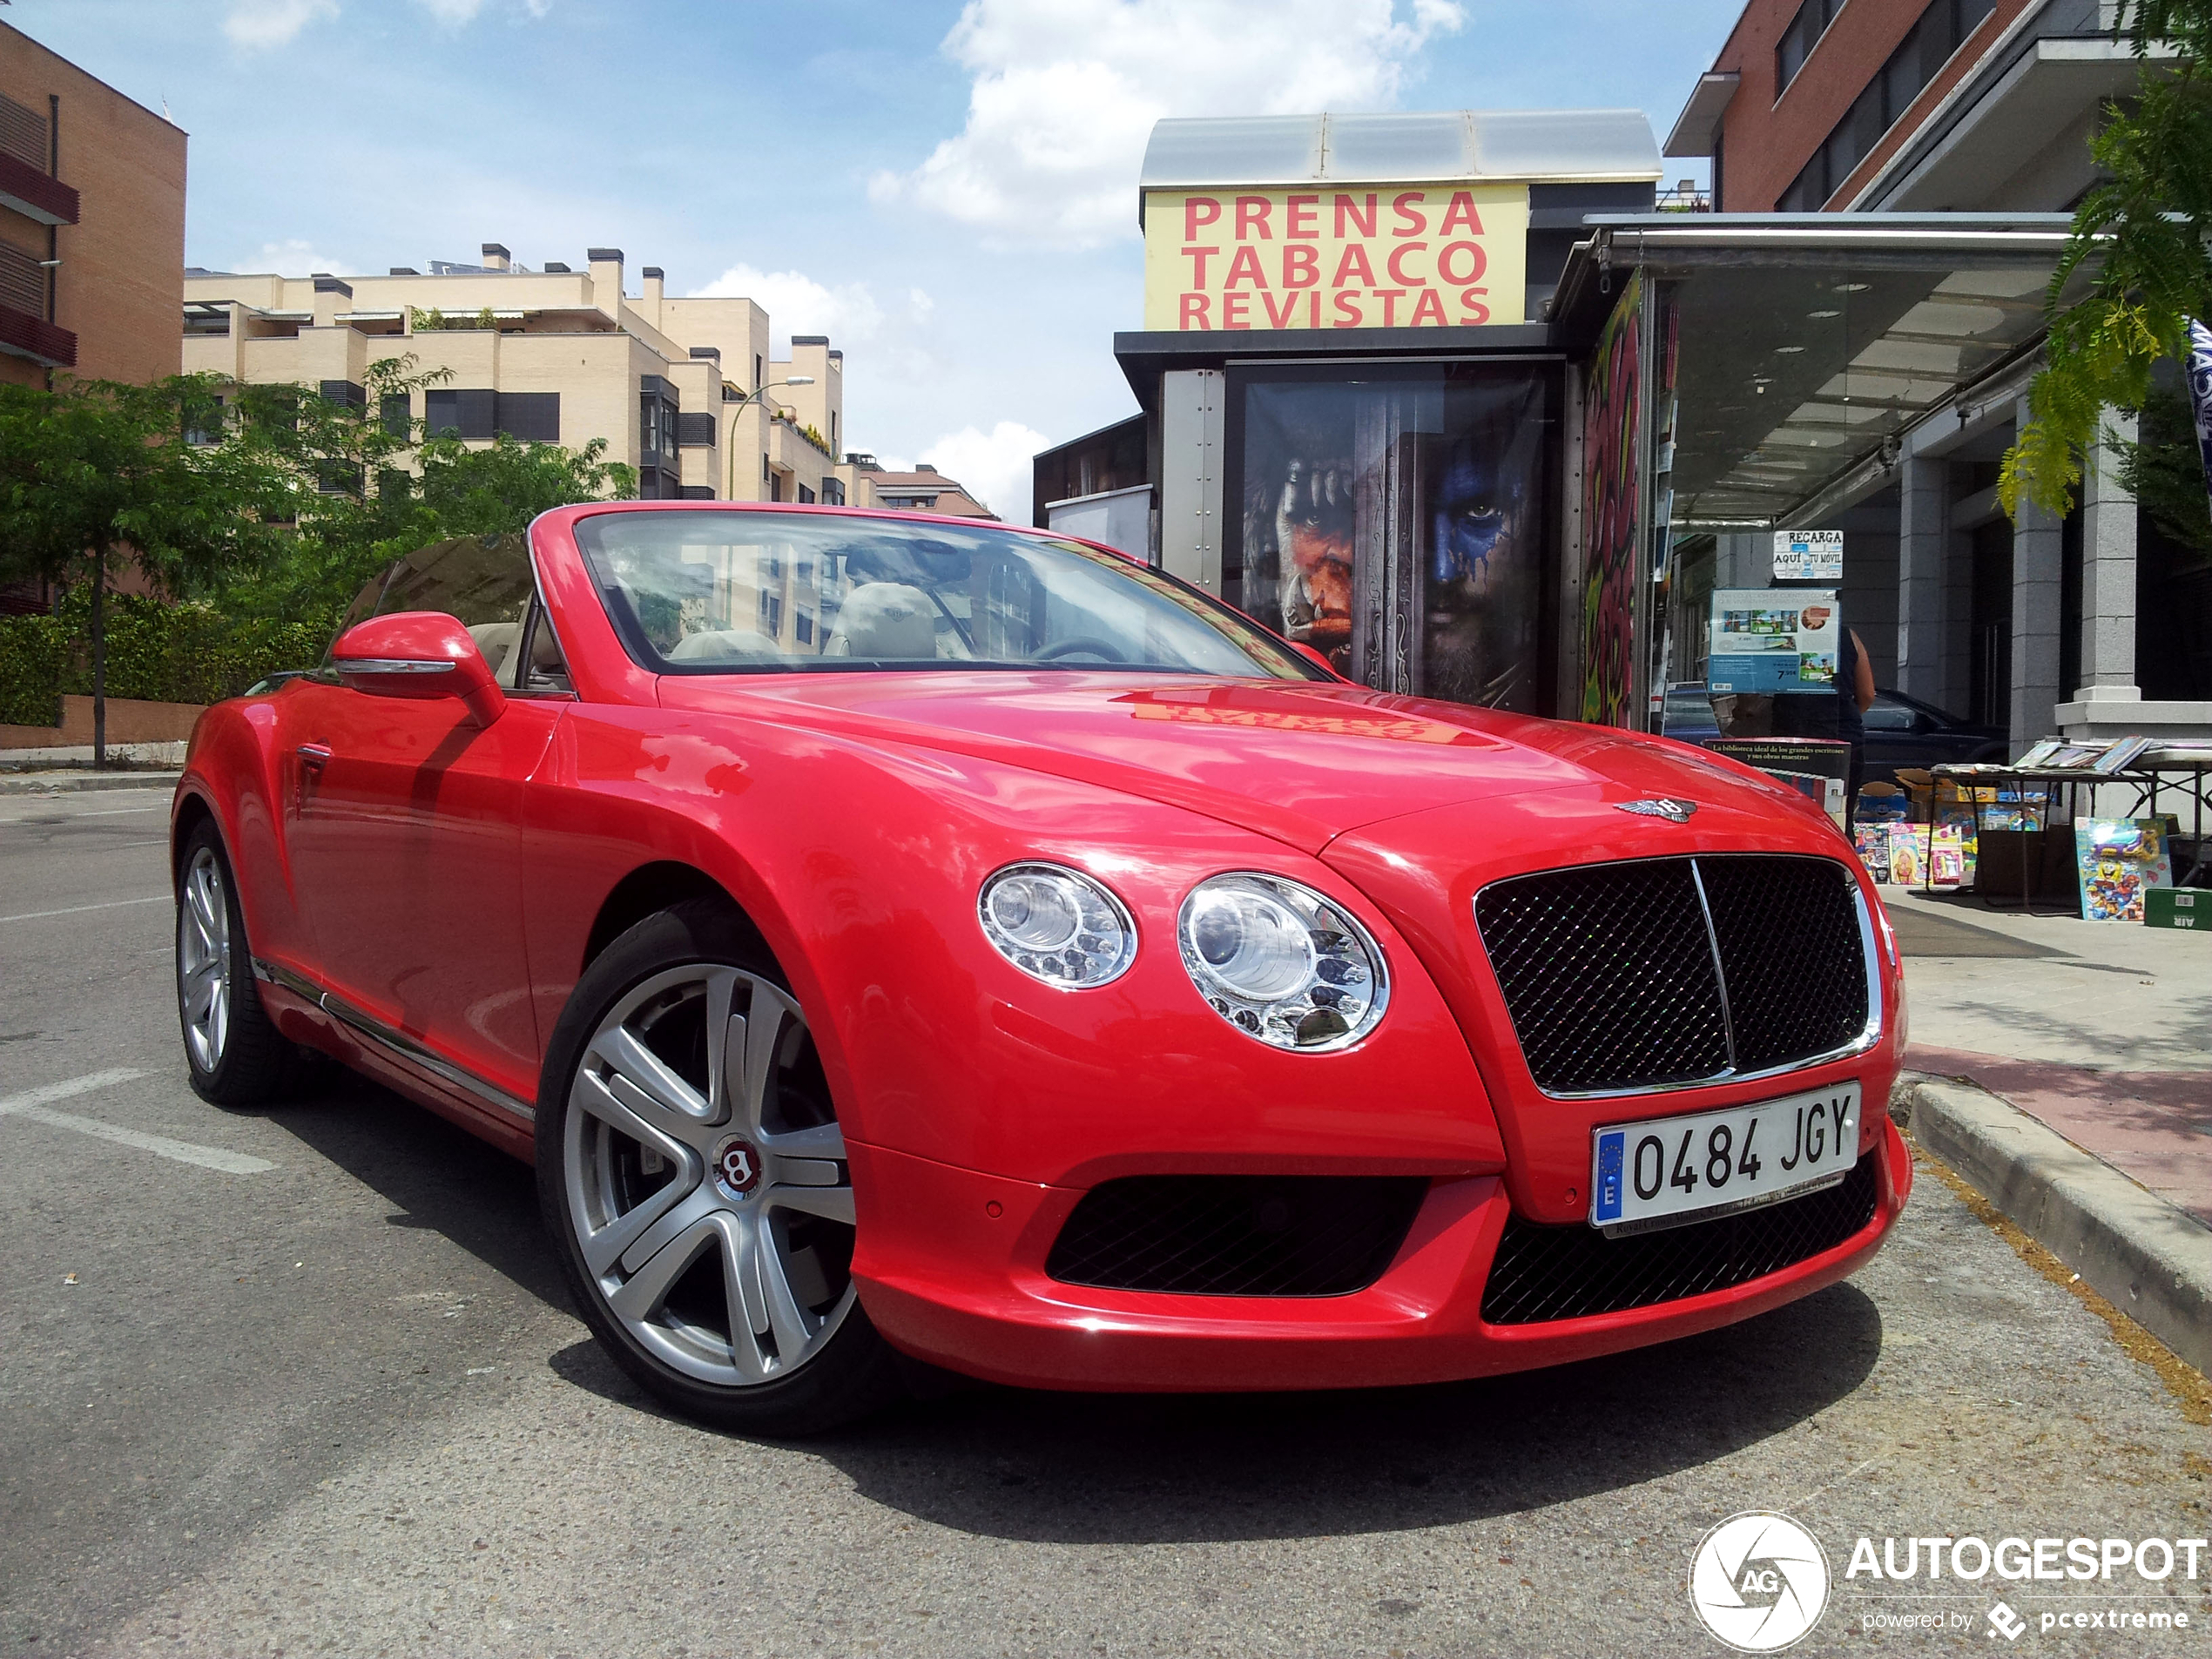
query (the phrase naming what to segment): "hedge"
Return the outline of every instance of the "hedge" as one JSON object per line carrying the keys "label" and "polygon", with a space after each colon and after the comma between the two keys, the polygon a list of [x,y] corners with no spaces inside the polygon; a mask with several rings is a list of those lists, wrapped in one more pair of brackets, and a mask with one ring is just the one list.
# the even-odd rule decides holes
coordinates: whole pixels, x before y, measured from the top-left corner
{"label": "hedge", "polygon": [[[271,671],[313,668],[320,660],[332,632],[328,621],[232,620],[203,603],[170,604],[141,597],[110,594],[106,607],[105,692],[110,697],[203,705],[236,695]],[[61,695],[91,693],[88,596],[72,593],[59,615],[0,618],[0,724],[58,725]]]}

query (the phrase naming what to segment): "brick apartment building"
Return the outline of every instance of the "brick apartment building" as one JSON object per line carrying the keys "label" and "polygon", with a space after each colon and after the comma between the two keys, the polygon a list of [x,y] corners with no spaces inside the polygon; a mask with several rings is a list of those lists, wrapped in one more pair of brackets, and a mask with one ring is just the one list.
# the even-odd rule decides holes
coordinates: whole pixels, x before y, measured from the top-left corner
{"label": "brick apartment building", "polygon": [[181,359],[174,320],[181,291],[187,138],[183,132],[5,24],[0,24],[0,381],[38,386],[57,370],[91,378],[145,381],[177,372]]}
{"label": "brick apartment building", "polygon": [[[2104,455],[2063,520],[2031,508],[2008,521],[1995,500],[1999,462],[2022,423],[2039,349],[1998,358],[1973,348],[1975,314],[1956,305],[1927,309],[1897,337],[1849,361],[1858,372],[1903,374],[1942,393],[1898,435],[1894,453],[1790,529],[1840,529],[1846,534],[1843,610],[1867,644],[1879,682],[2032,740],[2047,733],[2212,732],[2212,567],[2140,518]],[[1710,159],[1713,206],[1722,214],[1916,215],[2000,236],[2031,221],[2059,227],[2096,179],[2088,147],[2112,103],[2133,96],[2143,65],[2113,30],[2114,7],[2099,0],[1750,0],[1676,122],[1665,154]],[[1710,548],[1712,585],[1757,586],[1767,581],[1765,536],[1720,533]],[[2041,287],[2030,279],[2015,296],[1979,298],[1981,315],[2017,312],[2032,322]],[[1676,677],[1693,678],[1697,663],[1680,661]]]}

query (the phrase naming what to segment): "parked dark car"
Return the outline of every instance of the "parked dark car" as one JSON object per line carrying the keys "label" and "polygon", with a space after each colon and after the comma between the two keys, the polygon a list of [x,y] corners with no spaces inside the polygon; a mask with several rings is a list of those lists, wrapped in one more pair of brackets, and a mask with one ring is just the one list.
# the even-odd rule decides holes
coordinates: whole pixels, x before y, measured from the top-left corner
{"label": "parked dark car", "polygon": [[[1925,768],[1941,764],[2005,760],[2008,756],[2008,736],[1999,729],[1971,724],[1932,705],[1892,690],[1880,689],[1864,718],[1866,730],[1865,782],[1894,782],[1897,767]],[[1701,745],[1720,735],[1704,685],[1680,684],[1669,689],[1663,705],[1662,732],[1666,736]]]}

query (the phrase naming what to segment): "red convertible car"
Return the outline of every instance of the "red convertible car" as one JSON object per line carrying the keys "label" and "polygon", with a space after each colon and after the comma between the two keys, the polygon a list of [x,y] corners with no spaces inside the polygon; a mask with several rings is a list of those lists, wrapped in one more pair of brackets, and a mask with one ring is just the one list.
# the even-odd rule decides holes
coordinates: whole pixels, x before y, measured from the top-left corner
{"label": "red convertible car", "polygon": [[210,1101],[246,1106],[282,1088],[296,1044],[332,1055],[535,1164],[544,1217],[584,1318],[623,1367],[681,1410],[745,1429],[798,1433],[853,1419],[898,1393],[913,1359],[1013,1385],[1089,1390],[1254,1390],[1409,1384],[1548,1366],[1705,1330],[1803,1297],[1865,1264],[1905,1204],[1912,1166],[1885,1109],[1905,1024],[1896,948],[1874,890],[1831,824],[1759,773],[1669,740],[1379,693],[1350,683],[1212,598],[1109,550],[1001,525],[840,509],[639,502],[560,509],[520,536],[448,542],[402,558],[361,593],[320,671],[211,709],[198,725],[173,811],[179,1005],[192,1082]]}

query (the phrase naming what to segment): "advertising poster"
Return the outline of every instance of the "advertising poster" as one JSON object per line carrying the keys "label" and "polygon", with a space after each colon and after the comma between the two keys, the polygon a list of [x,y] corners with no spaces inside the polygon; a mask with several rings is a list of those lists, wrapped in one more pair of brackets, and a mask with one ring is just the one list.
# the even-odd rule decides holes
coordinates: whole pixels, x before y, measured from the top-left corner
{"label": "advertising poster", "polygon": [[2172,887],[2173,877],[2163,820],[2156,819],[2086,819],[2076,821],[2075,838],[2083,918],[2090,921],[2143,922],[2148,889]]}
{"label": "advertising poster", "polygon": [[1642,286],[1641,273],[1631,278],[1603,333],[1589,372],[1583,413],[1584,469],[1582,530],[1584,541],[1581,631],[1582,686],[1578,717],[1585,722],[1621,726],[1632,725],[1635,580],[1640,516]]}
{"label": "advertising poster", "polygon": [[1783,531],[1774,532],[1772,576],[1777,582],[1841,581],[1843,577],[1844,536],[1841,531]]}
{"label": "advertising poster", "polygon": [[1708,682],[1711,693],[1776,693],[1829,689],[1835,673],[1843,630],[1837,593],[1832,590],[1716,589],[1710,597],[1710,636]]}
{"label": "advertising poster", "polygon": [[1230,603],[1320,651],[1347,677],[1382,690],[1525,711],[1537,708],[1543,567],[1546,385],[1527,370],[1457,368],[1429,376],[1359,381],[1258,378],[1238,382],[1243,428],[1238,544],[1225,563],[1224,592]]}
{"label": "advertising poster", "polygon": [[1352,190],[1150,191],[1144,195],[1145,327],[1149,331],[1285,330],[1326,331],[1520,324],[1525,320],[1528,189],[1526,185],[1366,185]]}

